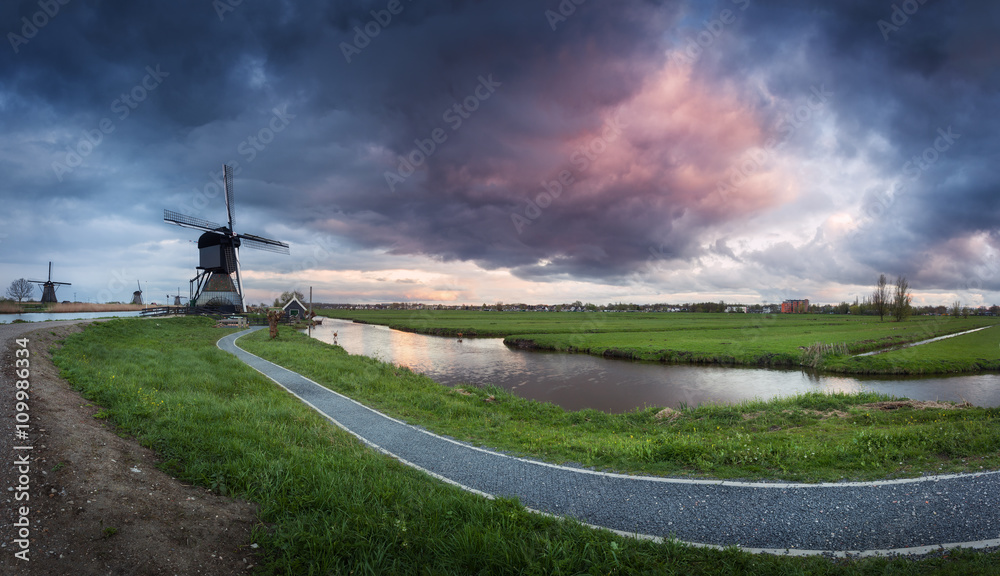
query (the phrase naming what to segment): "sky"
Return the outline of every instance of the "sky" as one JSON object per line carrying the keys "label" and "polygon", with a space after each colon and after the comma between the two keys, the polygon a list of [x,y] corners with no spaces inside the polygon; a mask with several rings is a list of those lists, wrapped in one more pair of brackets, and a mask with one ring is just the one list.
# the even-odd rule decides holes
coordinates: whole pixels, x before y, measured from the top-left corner
{"label": "sky", "polygon": [[227,220],[220,179],[223,163],[235,167],[236,231],[289,242],[289,256],[245,249],[240,254],[249,302],[269,302],[285,290],[312,291],[319,302],[532,303],[779,302],[793,297],[831,304],[869,294],[879,274],[907,277],[916,304],[1000,304],[1000,4],[992,1],[841,1],[355,0],[175,0],[170,2],[11,0],[0,5],[0,125],[0,289],[16,278],[44,279],[51,260],[60,300],[128,301],[139,282],[147,302],[187,290],[196,272],[198,232],[162,222],[165,208],[219,223]]}

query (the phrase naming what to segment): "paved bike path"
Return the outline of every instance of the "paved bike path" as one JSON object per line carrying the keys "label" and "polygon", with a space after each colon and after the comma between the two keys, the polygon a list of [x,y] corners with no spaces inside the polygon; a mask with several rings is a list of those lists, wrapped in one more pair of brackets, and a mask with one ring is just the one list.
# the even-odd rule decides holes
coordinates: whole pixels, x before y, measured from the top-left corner
{"label": "paved bike path", "polygon": [[1000,547],[1000,472],[876,482],[824,484],[768,483],[676,479],[612,474],[554,465],[506,455],[442,437],[384,415],[300,375],[238,348],[234,341],[253,329],[223,337],[217,345],[268,377],[360,439],[386,453],[465,489],[491,496],[514,496],[531,509],[626,533],[659,538],[673,538],[698,545],[735,546],[756,551],[801,554],[825,553],[866,555],[896,553],[925,553],[943,547]]}

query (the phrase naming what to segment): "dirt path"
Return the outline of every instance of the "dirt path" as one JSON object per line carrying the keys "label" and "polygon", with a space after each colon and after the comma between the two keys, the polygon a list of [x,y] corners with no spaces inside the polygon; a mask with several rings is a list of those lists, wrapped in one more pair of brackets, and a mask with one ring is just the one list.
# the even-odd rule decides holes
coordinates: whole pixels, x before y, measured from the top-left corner
{"label": "dirt path", "polygon": [[[61,378],[50,360],[49,349],[68,334],[82,330],[81,322],[66,321],[35,324],[0,325],[0,492],[0,574],[51,575],[141,574],[146,575],[249,574],[255,562],[251,546],[251,531],[256,522],[254,506],[246,502],[217,496],[205,490],[184,484],[156,469],[157,456],[130,438],[119,437],[105,421],[93,417],[101,408],[86,401]],[[15,338],[29,338],[30,366],[28,409],[30,419],[28,440],[16,439]],[[22,505],[28,507],[28,562],[14,555],[23,550],[17,542]],[[29,454],[28,484],[24,486],[15,460]],[[16,450],[16,446],[32,446],[31,450]]]}

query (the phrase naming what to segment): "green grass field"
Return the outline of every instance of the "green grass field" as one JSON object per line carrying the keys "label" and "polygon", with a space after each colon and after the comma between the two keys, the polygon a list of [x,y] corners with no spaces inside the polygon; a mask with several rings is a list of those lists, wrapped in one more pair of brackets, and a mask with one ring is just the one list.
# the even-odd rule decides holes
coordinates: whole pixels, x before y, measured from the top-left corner
{"label": "green grass field", "polygon": [[873,356],[848,358],[842,357],[826,359],[823,369],[836,372],[880,374],[898,374],[909,375],[988,371],[1000,371],[1000,328],[992,327],[984,330],[918,346],[887,352]]}
{"label": "green grass field", "polygon": [[[503,336],[508,345],[649,361],[778,367],[806,367],[849,373],[888,373],[893,374],[996,370],[1000,364],[1000,346],[972,349],[960,346],[944,348],[947,361],[921,359],[922,346],[899,353],[888,354],[880,362],[850,362],[848,356],[997,324],[999,319],[988,317],[915,317],[903,322],[881,321],[871,316],[706,314],[680,313],[573,313],[449,311],[378,311],[320,310],[323,315],[378,324],[420,333],[477,336]],[[976,337],[1000,343],[1000,336],[987,329]]]}
{"label": "green grass field", "polygon": [[[212,328],[209,320],[183,318],[148,320],[124,319],[95,324],[68,339],[53,355],[65,378],[85,396],[102,407],[101,416],[161,455],[164,470],[185,481],[258,503],[260,524],[253,537],[260,545],[259,574],[906,574],[996,574],[1000,554],[956,550],[925,559],[895,558],[844,560],[758,556],[737,551],[694,548],[671,542],[660,544],[629,539],[567,521],[533,515],[512,499],[486,500],[426,476],[364,446],[214,344],[227,331]],[[273,356],[298,358],[298,369],[324,371],[342,387],[347,383],[390,397],[421,387],[423,409],[458,414],[481,429],[512,426],[495,413],[517,399],[498,395],[499,402],[484,403],[478,390],[471,398],[385,363],[354,356],[286,329],[277,343],[256,337],[247,343]],[[705,445],[722,437],[705,435],[710,424],[762,427],[785,421],[803,423],[801,436],[823,436],[821,423],[808,424],[806,408],[846,407],[869,398],[807,396],[800,400],[746,406],[761,413],[744,422],[741,412],[715,406],[683,416],[705,421],[705,429],[685,441],[692,451],[706,453]],[[874,451],[898,443],[901,431],[935,425],[957,433],[995,424],[996,413],[986,411],[897,411],[891,426],[880,412],[854,420],[856,440]],[[546,418],[536,428],[565,427],[596,436],[619,437],[621,442],[604,441],[601,449],[626,460],[642,453],[623,436],[654,432],[642,413],[613,416],[595,412],[565,413],[554,407],[527,402],[511,412]],[[976,434],[950,441],[954,449],[977,450]],[[915,427],[905,419],[925,420]]]}

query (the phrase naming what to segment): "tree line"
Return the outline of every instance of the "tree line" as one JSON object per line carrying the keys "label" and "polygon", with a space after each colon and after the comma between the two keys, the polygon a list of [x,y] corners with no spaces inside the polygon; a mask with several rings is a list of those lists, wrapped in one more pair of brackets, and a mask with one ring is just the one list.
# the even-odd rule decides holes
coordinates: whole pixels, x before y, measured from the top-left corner
{"label": "tree line", "polygon": [[[890,286],[886,274],[880,274],[871,293],[862,299],[856,299],[852,306],[842,302],[841,306],[846,308],[851,315],[877,315],[882,321],[887,316],[892,317],[901,322],[911,316],[914,311],[912,304],[912,296],[909,291],[909,283],[905,276],[898,275],[894,285]],[[927,310],[921,309],[922,313],[933,313],[933,309]]]}
{"label": "tree line", "polygon": [[885,274],[880,274],[871,296],[871,304],[876,314],[884,321],[885,315],[891,315],[898,321],[903,321],[912,314],[912,296],[909,292],[909,285],[905,276],[898,275],[894,286],[890,288]]}

